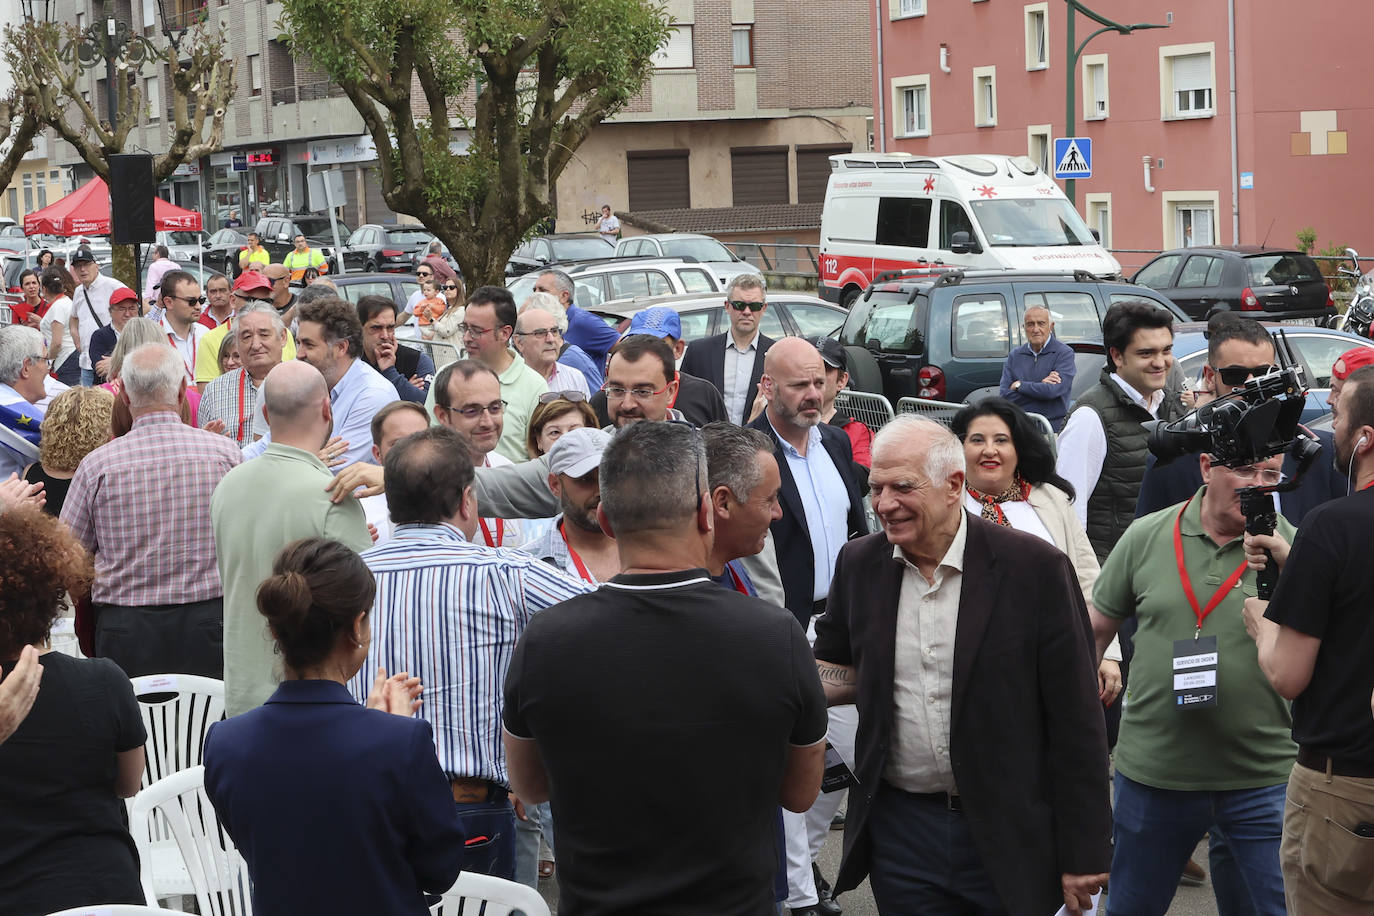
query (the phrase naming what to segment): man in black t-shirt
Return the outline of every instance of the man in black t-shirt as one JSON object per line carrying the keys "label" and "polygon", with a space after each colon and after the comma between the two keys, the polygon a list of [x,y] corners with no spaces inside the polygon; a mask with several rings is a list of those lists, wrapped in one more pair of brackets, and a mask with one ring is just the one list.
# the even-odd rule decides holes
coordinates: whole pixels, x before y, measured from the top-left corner
{"label": "man in black t-shirt", "polygon": [[1324,503],[1308,512],[1287,557],[1277,538],[1247,536],[1247,553],[1253,566],[1263,562],[1263,549],[1269,549],[1283,569],[1271,600],[1246,599],[1246,624],[1256,643],[1261,667],[1280,696],[1292,700],[1292,734],[1300,749],[1289,782],[1280,856],[1289,913],[1367,914],[1374,910],[1374,721],[1370,706],[1374,680],[1374,565],[1368,562],[1368,536],[1374,517],[1374,374],[1374,366],[1351,373],[1332,407],[1336,464],[1350,474],[1354,495]]}
{"label": "man in black t-shirt", "polygon": [[805,636],[793,616],[778,607],[718,586],[707,571],[713,538],[702,434],[685,424],[644,422],[624,428],[607,447],[600,468],[600,524],[615,537],[624,572],[591,593],[547,609],[532,619],[517,645],[505,684],[505,741],[511,786],[525,803],[552,802],[562,916],[672,912],[756,916],[774,913],[773,880],[777,865],[775,807],[804,812],[820,790],[827,719],[824,698]]}

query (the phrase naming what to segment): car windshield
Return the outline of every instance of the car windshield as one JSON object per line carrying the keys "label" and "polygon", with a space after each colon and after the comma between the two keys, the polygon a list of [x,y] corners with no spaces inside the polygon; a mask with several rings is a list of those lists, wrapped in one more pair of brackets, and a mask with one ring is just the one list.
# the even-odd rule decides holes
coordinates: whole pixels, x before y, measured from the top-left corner
{"label": "car windshield", "polygon": [[724,245],[714,239],[701,238],[697,239],[661,239],[662,250],[665,256],[686,258],[690,257],[703,262],[729,262],[734,260]]}
{"label": "car windshield", "polygon": [[533,293],[538,274],[533,274],[514,278],[507,281],[506,285],[517,305],[521,303]]}
{"label": "car windshield", "polygon": [[585,259],[606,258],[613,256],[614,252],[614,247],[604,240],[594,237],[574,238],[548,239],[553,248],[555,260],[564,261]]}
{"label": "car windshield", "polygon": [[434,237],[432,233],[421,229],[393,229],[387,231],[387,237],[389,244],[405,246],[423,246],[428,244]]}
{"label": "car windshield", "polygon": [[1023,199],[980,200],[972,202],[973,213],[990,245],[994,247],[1029,247],[1097,244],[1083,220],[1065,199]]}
{"label": "car windshield", "polygon": [[1303,281],[1318,281],[1322,279],[1319,268],[1311,258],[1298,254],[1283,254],[1281,255],[1266,255],[1247,258],[1247,264],[1250,276],[1250,284],[1255,286],[1274,285],[1285,285]]}
{"label": "car windshield", "polygon": [[[326,217],[296,217],[294,221],[300,232],[308,238],[322,238],[332,236],[330,220]],[[351,235],[351,229],[342,221],[338,221],[338,229],[341,239]]]}
{"label": "car windshield", "polygon": [[200,241],[200,233],[191,231],[172,231],[168,233],[168,243],[174,245],[197,245]]}

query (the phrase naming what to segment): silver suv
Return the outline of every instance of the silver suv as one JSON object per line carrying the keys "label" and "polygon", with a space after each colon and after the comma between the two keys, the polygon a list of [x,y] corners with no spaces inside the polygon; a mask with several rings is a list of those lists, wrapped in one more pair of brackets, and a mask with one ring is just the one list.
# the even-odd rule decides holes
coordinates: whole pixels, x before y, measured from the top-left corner
{"label": "silver suv", "polygon": [[615,253],[617,257],[666,257],[694,259],[710,270],[723,289],[731,277],[745,273],[760,273],[757,267],[739,258],[714,237],[693,233],[661,233],[620,238],[616,246]]}
{"label": "silver suv", "polygon": [[541,269],[508,280],[506,284],[518,305],[533,292],[535,281],[548,269],[557,269],[567,274],[575,283],[575,304],[586,309],[592,309],[606,301],[649,296],[713,292],[721,288],[706,266],[693,260],[689,261],[678,258],[634,258],[608,260],[579,265]]}

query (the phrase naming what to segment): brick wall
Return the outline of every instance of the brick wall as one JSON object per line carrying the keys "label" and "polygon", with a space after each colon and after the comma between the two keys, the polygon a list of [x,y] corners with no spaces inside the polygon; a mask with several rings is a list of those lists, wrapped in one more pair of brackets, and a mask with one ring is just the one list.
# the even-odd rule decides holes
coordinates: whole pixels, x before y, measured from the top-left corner
{"label": "brick wall", "polygon": [[786,0],[755,0],[754,38],[759,107],[792,109],[837,108],[871,104],[871,61],[870,56],[872,5],[866,0],[814,0],[805,4]]}
{"label": "brick wall", "polygon": [[695,4],[695,20],[693,32],[693,61],[697,76],[698,111],[727,111],[735,107],[734,77],[731,26],[731,0],[698,0]]}

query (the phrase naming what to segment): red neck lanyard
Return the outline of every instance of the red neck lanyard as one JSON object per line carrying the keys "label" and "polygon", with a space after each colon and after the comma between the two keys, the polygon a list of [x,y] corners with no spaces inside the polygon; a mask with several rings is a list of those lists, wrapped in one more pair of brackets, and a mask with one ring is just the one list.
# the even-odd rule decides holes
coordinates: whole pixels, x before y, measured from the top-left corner
{"label": "red neck lanyard", "polygon": [[1361,490],[1368,489],[1374,486],[1374,481],[1371,482],[1362,487],[1358,488]]}
{"label": "red neck lanyard", "polygon": [[[188,341],[191,351],[191,362],[187,365],[183,357],[183,362],[186,367],[191,378],[194,380],[197,351],[195,336],[193,330],[195,325],[194,322],[188,332]],[[168,337],[169,342],[174,348],[178,347],[173,333],[169,332]]]}
{"label": "red neck lanyard", "polygon": [[742,594],[750,595],[742,580],[734,569],[727,564],[726,570],[736,591]]}
{"label": "red neck lanyard", "polygon": [[246,425],[247,416],[245,410],[246,379],[248,374],[246,370],[240,370],[241,374],[238,389],[238,422],[237,441],[241,444],[245,441]]}
{"label": "red neck lanyard", "polygon": [[591,576],[587,568],[576,551],[569,542],[564,526],[564,522],[560,520],[558,527],[559,532],[562,537],[569,552],[571,558],[580,576],[587,582],[595,584],[596,580]]}
{"label": "red neck lanyard", "polygon": [[1185,564],[1181,531],[1181,520],[1191,501],[1191,497],[1180,511],[1174,526],[1174,544],[1178,569],[1183,591],[1197,618],[1197,629],[1195,636],[1200,633],[1204,620],[1221,602],[1244,574],[1247,565],[1244,558],[1231,576],[1224,581],[1209,601],[1205,608],[1200,608]]}
{"label": "red neck lanyard", "polygon": [[502,546],[504,535],[504,520],[500,519],[495,519],[496,525],[494,538],[485,518],[479,518],[479,524],[486,544],[490,547],[498,547]]}

